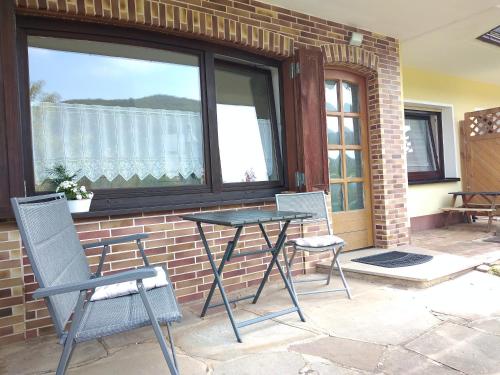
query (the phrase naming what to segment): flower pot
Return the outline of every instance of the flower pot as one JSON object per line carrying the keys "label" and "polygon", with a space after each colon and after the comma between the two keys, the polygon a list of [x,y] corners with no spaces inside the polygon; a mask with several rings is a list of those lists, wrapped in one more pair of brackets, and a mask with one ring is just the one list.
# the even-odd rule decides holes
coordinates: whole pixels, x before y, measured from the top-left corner
{"label": "flower pot", "polygon": [[89,211],[92,199],[83,199],[79,200],[68,200],[67,202],[71,213],[89,212],[87,211]]}

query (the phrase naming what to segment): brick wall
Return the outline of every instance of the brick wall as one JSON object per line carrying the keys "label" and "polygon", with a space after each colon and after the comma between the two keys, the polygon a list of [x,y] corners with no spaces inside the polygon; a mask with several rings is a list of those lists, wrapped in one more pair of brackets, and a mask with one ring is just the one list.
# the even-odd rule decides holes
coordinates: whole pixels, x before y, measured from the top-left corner
{"label": "brick wall", "polygon": [[[374,222],[375,245],[384,248],[408,243],[408,226],[406,204],[407,185],[402,114],[399,49],[398,40],[282,8],[251,0],[189,0],[185,1],[163,0],[16,0],[18,14],[45,16],[109,23],[118,27],[129,26],[212,41],[282,59],[292,55],[295,47],[322,48],[327,66],[347,68],[367,77],[372,187],[372,202]],[[140,232],[152,233],[146,244],[147,252],[154,262],[168,262],[177,294],[181,303],[205,297],[212,279],[200,241],[192,224],[180,221],[178,210],[153,214],[77,220],[77,229],[83,241]],[[17,230],[6,223],[6,228],[0,228],[0,343],[38,335],[52,330],[44,302],[32,301],[31,294],[36,286],[27,258],[21,255],[20,242]],[[265,257],[252,257],[227,265],[226,283],[230,292],[256,284],[264,272]],[[105,272],[111,272],[142,264],[132,244],[113,246]],[[221,257],[221,248],[232,236],[232,230],[212,226],[207,233],[210,243],[217,248],[217,258]],[[258,229],[250,227],[243,232],[241,248],[260,248],[264,243],[257,235]],[[361,48],[347,47],[351,31],[361,32],[365,37]],[[319,255],[310,255],[303,258],[297,272],[313,269]],[[324,233],[325,228],[310,225],[305,231],[309,233]],[[98,260],[97,250],[89,254],[89,260],[94,266]],[[270,233],[275,237],[279,228],[275,225]],[[290,235],[298,235],[298,228],[291,228]],[[234,207],[212,207],[216,210]],[[270,208],[272,204],[259,206]]]}

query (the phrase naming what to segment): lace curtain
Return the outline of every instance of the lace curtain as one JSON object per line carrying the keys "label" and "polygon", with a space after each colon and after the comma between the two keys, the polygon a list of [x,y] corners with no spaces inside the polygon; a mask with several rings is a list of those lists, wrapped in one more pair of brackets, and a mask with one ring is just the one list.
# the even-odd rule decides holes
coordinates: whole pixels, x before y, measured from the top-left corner
{"label": "lace curtain", "polygon": [[150,175],[158,179],[165,175],[170,178],[181,176],[186,178],[193,174],[200,178],[204,171],[202,119],[200,113],[182,111],[75,104],[42,102],[32,104],[32,130],[35,183],[40,185],[47,177],[47,169],[59,163],[63,164],[71,171],[80,170],[80,174],[93,182],[104,176],[110,181],[121,175],[126,181],[136,174],[141,180]]}

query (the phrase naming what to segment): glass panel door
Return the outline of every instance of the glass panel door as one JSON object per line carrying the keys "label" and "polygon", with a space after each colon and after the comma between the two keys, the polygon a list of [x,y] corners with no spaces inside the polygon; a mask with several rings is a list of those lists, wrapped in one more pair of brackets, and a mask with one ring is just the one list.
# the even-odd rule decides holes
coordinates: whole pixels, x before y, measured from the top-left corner
{"label": "glass panel door", "polygon": [[359,84],[339,79],[337,80],[326,80],[325,84],[326,100],[328,144],[330,187],[333,212],[347,211],[364,209],[364,170],[363,162],[365,155],[362,146],[362,134],[363,130],[362,117],[360,111]]}

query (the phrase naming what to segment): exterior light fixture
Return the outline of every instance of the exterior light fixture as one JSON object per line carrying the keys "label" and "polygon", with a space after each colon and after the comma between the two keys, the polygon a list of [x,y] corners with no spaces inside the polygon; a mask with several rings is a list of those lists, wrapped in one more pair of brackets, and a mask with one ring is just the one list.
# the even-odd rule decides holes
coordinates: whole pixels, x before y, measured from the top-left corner
{"label": "exterior light fixture", "polygon": [[352,32],[351,37],[349,43],[352,47],[353,46],[359,47],[362,43],[363,39],[363,35],[360,33],[356,32]]}

